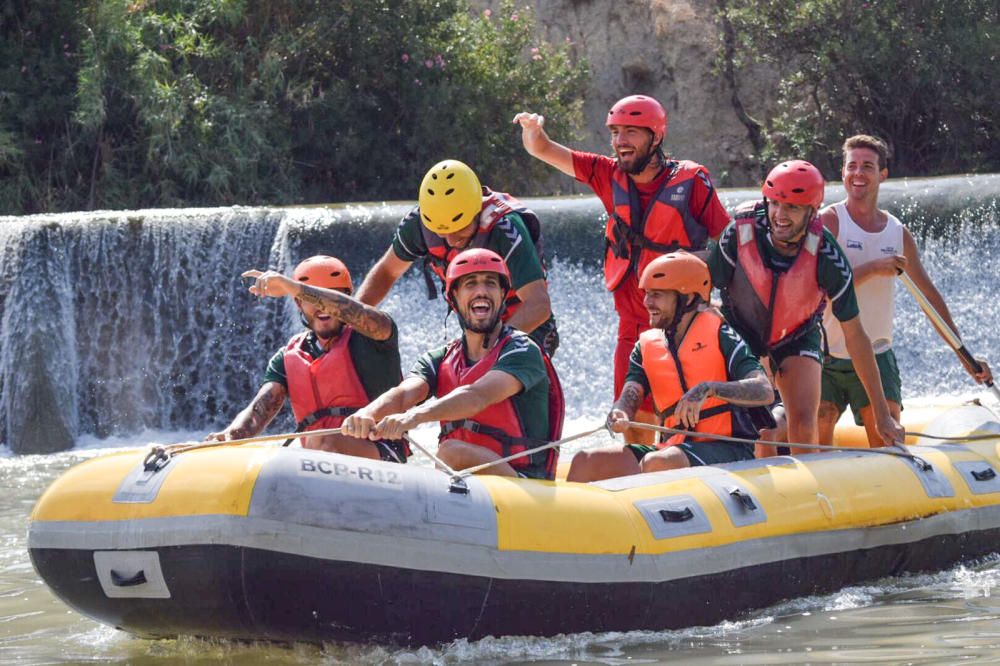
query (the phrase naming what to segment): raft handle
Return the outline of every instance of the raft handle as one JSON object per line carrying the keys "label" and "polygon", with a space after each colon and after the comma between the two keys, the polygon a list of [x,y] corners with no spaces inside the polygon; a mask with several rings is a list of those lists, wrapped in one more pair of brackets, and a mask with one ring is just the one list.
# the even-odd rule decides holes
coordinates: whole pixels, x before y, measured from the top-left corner
{"label": "raft handle", "polygon": [[457,474],[450,479],[449,490],[450,493],[468,495],[469,493],[469,489],[463,477]]}
{"label": "raft handle", "polygon": [[163,446],[154,446],[147,455],[144,460],[143,465],[144,471],[154,473],[165,467],[169,463],[171,458],[169,453]]}
{"label": "raft handle", "polygon": [[735,486],[727,489],[729,495],[736,500],[742,509],[747,512],[754,511],[758,508],[751,495],[745,492],[740,488]]}
{"label": "raft handle", "polygon": [[694,517],[694,514],[689,507],[685,507],[680,510],[660,509],[659,513],[665,522],[684,522],[690,520]]}
{"label": "raft handle", "polygon": [[988,481],[994,479],[996,476],[996,472],[990,467],[980,471],[974,470],[970,472],[973,477],[976,481]]}
{"label": "raft handle", "polygon": [[110,576],[112,584],[118,587],[129,587],[141,585],[146,583],[147,579],[143,570],[139,570],[134,576],[126,577],[112,569],[110,572]]}

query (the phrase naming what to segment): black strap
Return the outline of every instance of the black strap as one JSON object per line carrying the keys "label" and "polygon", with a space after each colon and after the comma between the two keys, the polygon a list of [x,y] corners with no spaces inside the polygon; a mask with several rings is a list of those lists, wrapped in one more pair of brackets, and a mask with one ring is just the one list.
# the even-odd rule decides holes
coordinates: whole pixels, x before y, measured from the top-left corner
{"label": "black strap", "polygon": [[437,289],[435,283],[435,276],[431,264],[432,260],[430,256],[425,256],[422,261],[421,270],[427,291],[427,296],[428,300],[435,300],[437,297]]}
{"label": "black strap", "polygon": [[518,437],[510,435],[502,429],[469,419],[446,422],[442,427],[439,441],[444,439],[453,432],[461,429],[487,436],[498,441],[501,445],[503,452],[502,458],[514,454],[513,448],[518,446],[528,449],[547,444],[548,440],[522,436]]}
{"label": "black strap", "polygon": [[[308,415],[297,423],[295,432],[299,433],[303,432],[308,428],[323,418],[332,417],[345,417],[353,414],[358,411],[359,407],[328,407],[316,411]],[[289,446],[296,438],[289,438],[282,443],[283,448]]]}

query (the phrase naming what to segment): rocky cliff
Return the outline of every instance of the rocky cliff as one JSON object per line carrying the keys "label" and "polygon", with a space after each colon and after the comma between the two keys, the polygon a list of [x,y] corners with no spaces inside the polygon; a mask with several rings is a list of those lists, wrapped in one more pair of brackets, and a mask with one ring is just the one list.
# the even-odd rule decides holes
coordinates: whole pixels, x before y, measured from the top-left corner
{"label": "rocky cliff", "polygon": [[[569,40],[576,55],[586,58],[591,68],[591,82],[584,106],[586,126],[581,129],[585,139],[573,147],[601,152],[609,149],[604,119],[610,104],[626,94],[643,93],[656,97],[667,109],[669,124],[665,144],[670,155],[703,163],[709,168],[719,185],[734,186],[754,184],[760,177],[753,171],[753,145],[733,103],[733,87],[715,69],[716,54],[721,42],[720,29],[715,20],[717,2],[689,2],[685,0],[521,0],[517,6],[529,6],[534,10],[541,36],[552,43]],[[762,88],[769,77],[766,72],[757,72],[741,81],[739,94],[749,113],[759,118],[764,112],[760,104],[754,102],[753,88]],[[500,3],[479,1],[476,6],[498,12]]]}

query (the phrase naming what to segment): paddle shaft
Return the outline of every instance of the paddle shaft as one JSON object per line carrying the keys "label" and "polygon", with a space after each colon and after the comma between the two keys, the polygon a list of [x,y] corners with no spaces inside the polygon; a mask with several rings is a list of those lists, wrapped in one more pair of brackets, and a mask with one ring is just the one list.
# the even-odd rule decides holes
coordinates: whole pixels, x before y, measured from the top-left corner
{"label": "paddle shaft", "polygon": [[[978,372],[982,369],[980,364],[965,347],[957,333],[948,325],[940,314],[910,277],[904,273],[900,273],[899,278],[911,293],[925,314],[955,352],[967,366]],[[1000,391],[991,380],[986,380],[985,384],[992,391],[996,398],[1000,401]]]}

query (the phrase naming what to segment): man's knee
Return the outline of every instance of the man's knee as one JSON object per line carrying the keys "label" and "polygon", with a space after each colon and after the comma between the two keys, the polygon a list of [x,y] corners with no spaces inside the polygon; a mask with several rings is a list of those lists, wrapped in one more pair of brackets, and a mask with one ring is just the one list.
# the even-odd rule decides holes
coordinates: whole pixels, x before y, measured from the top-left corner
{"label": "man's knee", "polygon": [[819,406],[818,411],[818,419],[823,422],[836,421],[840,418],[842,411],[835,403],[827,401],[822,401]]}
{"label": "man's knee", "polygon": [[690,466],[690,462],[683,450],[675,446],[670,447],[654,452],[645,455],[640,465],[642,473],[677,469]]}

